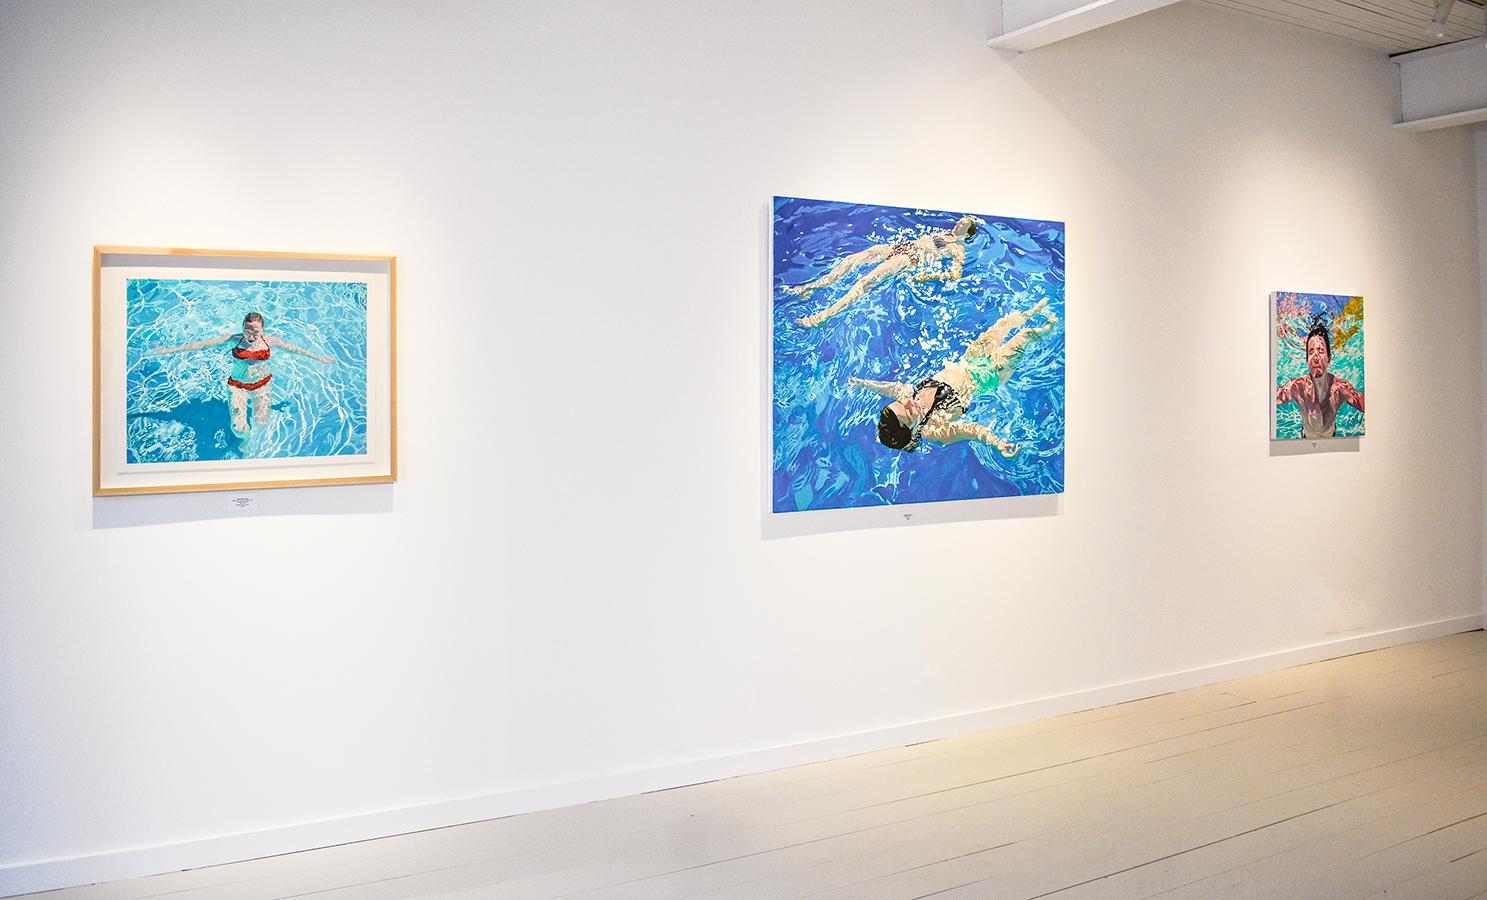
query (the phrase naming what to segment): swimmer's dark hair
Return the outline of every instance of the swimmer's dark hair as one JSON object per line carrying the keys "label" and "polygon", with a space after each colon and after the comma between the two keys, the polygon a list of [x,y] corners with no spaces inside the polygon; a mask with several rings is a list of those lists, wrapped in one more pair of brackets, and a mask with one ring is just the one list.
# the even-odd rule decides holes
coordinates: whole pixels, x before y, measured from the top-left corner
{"label": "swimmer's dark hair", "polygon": [[264,324],[264,319],[260,312],[253,311],[244,316],[244,323],[251,321],[257,321],[260,325]]}
{"label": "swimmer's dark hair", "polygon": [[966,236],[967,240],[974,238],[978,232],[978,228],[974,220],[968,227]]}
{"label": "swimmer's dark hair", "polygon": [[1325,315],[1319,313],[1313,317],[1313,323],[1303,342],[1303,349],[1309,346],[1310,339],[1315,336],[1323,337],[1329,360],[1332,356],[1332,348],[1330,342],[1330,335]]}
{"label": "swimmer's dark hair", "polygon": [[878,424],[878,440],[885,446],[894,449],[910,452],[917,448],[919,439],[913,430],[904,425],[901,419],[888,405],[882,408]]}

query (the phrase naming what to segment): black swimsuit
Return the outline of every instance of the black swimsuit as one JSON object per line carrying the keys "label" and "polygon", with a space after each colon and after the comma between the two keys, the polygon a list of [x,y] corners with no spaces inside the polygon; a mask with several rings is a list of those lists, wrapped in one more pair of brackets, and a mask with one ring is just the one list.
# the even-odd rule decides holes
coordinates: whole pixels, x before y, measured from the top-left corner
{"label": "black swimsuit", "polygon": [[916,385],[914,389],[915,394],[927,387],[935,387],[936,393],[929,409],[923,418],[924,423],[938,410],[944,410],[952,416],[964,414],[969,404],[954,388],[947,384],[931,378],[925,378]]}

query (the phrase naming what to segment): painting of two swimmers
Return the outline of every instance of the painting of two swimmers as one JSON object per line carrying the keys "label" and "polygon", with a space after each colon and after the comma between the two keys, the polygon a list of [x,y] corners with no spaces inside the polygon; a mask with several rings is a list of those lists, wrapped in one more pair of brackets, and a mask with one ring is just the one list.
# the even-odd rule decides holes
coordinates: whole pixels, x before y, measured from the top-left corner
{"label": "painting of two swimmers", "polygon": [[772,507],[775,512],[877,506],[1062,492],[1064,479],[1064,228],[1062,223],[978,214],[776,197],[773,210],[772,341]]}

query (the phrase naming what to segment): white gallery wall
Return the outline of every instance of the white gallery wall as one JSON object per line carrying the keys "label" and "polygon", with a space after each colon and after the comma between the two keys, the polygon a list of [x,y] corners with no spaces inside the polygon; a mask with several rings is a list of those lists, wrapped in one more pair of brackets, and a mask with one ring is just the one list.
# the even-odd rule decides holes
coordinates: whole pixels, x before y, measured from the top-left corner
{"label": "white gallery wall", "polygon": [[[1479,257],[1479,274],[1481,286],[1482,308],[1487,311],[1487,124],[1479,124],[1475,129],[1476,190],[1478,223]],[[1484,317],[1483,327],[1484,347],[1487,347],[1487,317]],[[1483,619],[1487,621],[1487,595],[1483,595]],[[1487,416],[1483,421],[1484,432],[1487,432]],[[1484,567],[1487,567],[1487,558],[1484,558]]]}
{"label": "white gallery wall", "polygon": [[[165,869],[502,814],[830,756],[1480,624],[1483,608],[1482,256],[1472,132],[1395,132],[1396,71],[1380,53],[1200,5],[1181,4],[1016,58],[984,49],[988,13],[980,0],[703,3],[35,3],[0,3],[0,256],[5,268],[0,360],[0,893]],[[1067,493],[1048,506],[983,504],[974,520],[874,528],[878,520],[817,518],[793,537],[764,522],[767,221],[775,193],[1067,221]],[[256,513],[232,513],[224,496],[90,497],[90,252],[97,243],[397,254],[400,472],[397,485],[262,491]],[[1368,435],[1336,452],[1271,450],[1267,298],[1273,289],[1362,294],[1367,298]]]}

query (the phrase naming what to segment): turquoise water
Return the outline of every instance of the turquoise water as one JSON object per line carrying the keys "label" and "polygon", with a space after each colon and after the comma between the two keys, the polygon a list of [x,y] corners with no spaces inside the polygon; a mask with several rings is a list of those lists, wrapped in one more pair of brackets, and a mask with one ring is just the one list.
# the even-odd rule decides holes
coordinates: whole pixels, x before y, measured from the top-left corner
{"label": "turquoise water", "polygon": [[[1352,384],[1358,391],[1366,393],[1364,377],[1364,327],[1361,298],[1351,296],[1296,293],[1279,293],[1276,298],[1276,371],[1272,394],[1284,383],[1308,373],[1305,357],[1304,337],[1319,313],[1328,324],[1333,343],[1332,358],[1328,371]],[[1302,439],[1302,418],[1297,404],[1289,402],[1276,407],[1275,439]],[[1365,413],[1344,403],[1336,415],[1335,437],[1363,436]],[[1339,345],[1338,336],[1346,336],[1345,342]]]}
{"label": "turquoise water", "polygon": [[[794,320],[828,307],[873,267],[870,263],[804,300],[784,290],[817,279],[847,254],[952,228],[962,213],[779,197],[774,200],[773,280],[772,493],[774,512],[871,506],[1062,492],[1064,479],[1064,228],[1062,223],[973,214],[980,232],[968,242],[962,277],[955,281],[917,281],[901,272],[816,328],[804,328]],[[909,454],[883,446],[877,439],[877,418],[886,398],[848,385],[848,377],[914,383],[932,374],[1006,313],[1028,309],[1045,298],[1060,322],[1051,333],[1031,343],[1006,385],[973,401],[961,421],[991,426],[1001,438],[1022,444],[1020,452],[1010,459],[983,443],[966,441],[945,445],[927,441]]]}
{"label": "turquoise water", "polygon": [[[129,279],[127,290],[127,462],[134,464],[215,460],[362,455],[367,452],[367,285],[356,282]],[[275,346],[268,364],[272,377],[272,413],[266,428],[253,427],[245,443],[232,432],[226,380],[232,368],[231,343],[165,355],[152,355],[151,349],[178,346],[241,331],[244,315],[256,311],[265,318],[265,332],[318,355],[334,357],[330,365]]]}

